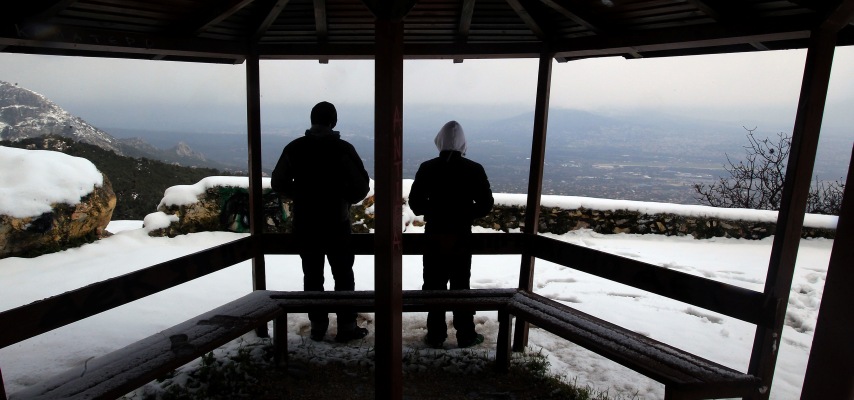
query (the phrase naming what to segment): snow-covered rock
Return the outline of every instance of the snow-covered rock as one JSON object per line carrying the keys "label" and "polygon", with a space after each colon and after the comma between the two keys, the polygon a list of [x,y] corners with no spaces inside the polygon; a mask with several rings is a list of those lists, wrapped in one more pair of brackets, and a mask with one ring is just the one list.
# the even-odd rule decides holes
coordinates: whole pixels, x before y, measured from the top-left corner
{"label": "snow-covered rock", "polygon": [[116,204],[116,198],[109,180],[88,160],[57,152],[0,147],[0,167],[5,172],[0,175],[0,258],[23,255],[37,255],[60,250],[94,240],[103,235],[106,227],[109,223]]}

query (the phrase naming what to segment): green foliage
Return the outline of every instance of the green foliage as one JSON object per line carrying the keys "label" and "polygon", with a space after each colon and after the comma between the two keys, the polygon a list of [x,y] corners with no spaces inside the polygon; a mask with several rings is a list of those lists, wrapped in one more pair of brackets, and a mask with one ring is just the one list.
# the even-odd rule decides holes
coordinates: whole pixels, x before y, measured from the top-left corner
{"label": "green foliage", "polygon": [[193,184],[205,177],[227,174],[211,168],[195,168],[173,165],[150,159],[125,157],[96,146],[74,141],[69,138],[50,136],[15,141],[0,141],[0,146],[30,149],[59,151],[69,155],[84,158],[92,162],[110,181],[117,198],[116,207],[112,215],[112,220],[142,220],[146,215],[155,211],[167,187],[183,184]]}

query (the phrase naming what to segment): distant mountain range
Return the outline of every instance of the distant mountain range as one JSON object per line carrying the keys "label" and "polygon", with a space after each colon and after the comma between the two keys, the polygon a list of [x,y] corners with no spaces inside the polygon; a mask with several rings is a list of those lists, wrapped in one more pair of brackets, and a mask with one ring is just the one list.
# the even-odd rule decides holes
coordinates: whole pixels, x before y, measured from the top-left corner
{"label": "distant mountain range", "polygon": [[[580,110],[552,109],[549,114],[543,193],[690,204],[694,202],[690,184],[713,180],[722,174],[728,156],[738,159],[744,156],[746,132],[741,123],[701,120],[669,115],[647,113],[635,115],[607,116]],[[233,174],[245,174],[248,163],[247,139],[244,131],[231,133],[203,133],[105,127],[101,130],[70,114],[43,96],[16,85],[0,81],[0,139],[13,141],[50,135],[58,135],[105,149],[127,157],[157,160],[176,165],[211,168]],[[450,119],[457,119],[463,126],[469,143],[467,156],[483,164],[496,192],[526,193],[531,150],[533,112],[513,113],[513,108],[497,106],[491,112],[482,112],[489,106],[483,105],[475,113],[464,107],[433,107],[411,106],[404,111],[403,178],[413,178],[420,163],[438,155],[432,140],[440,127]],[[814,175],[823,180],[837,180],[846,175],[851,148],[851,127],[834,127],[823,133]],[[355,146],[372,177],[374,162],[373,113],[371,107],[347,107],[339,109],[339,129],[343,138]],[[262,126],[262,171],[267,174],[272,171],[283,147],[304,132],[308,125],[308,116],[293,119],[288,126]],[[775,135],[780,128],[760,127],[758,134]],[[482,115],[501,115],[497,118],[489,118]]]}
{"label": "distant mountain range", "polygon": [[141,138],[117,138],[73,115],[42,95],[12,83],[0,81],[0,140],[17,141],[45,136],[61,136],[80,142],[90,144],[123,156],[138,158],[146,158],[188,166],[228,169],[224,164],[207,160],[204,154],[195,151],[185,143],[179,141],[164,149],[153,146]]}

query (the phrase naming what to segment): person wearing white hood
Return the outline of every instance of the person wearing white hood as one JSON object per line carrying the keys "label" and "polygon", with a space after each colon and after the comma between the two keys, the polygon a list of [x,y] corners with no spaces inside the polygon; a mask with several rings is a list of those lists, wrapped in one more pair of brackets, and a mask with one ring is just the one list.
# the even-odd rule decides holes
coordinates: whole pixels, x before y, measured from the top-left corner
{"label": "person wearing white hood", "polygon": [[[449,282],[451,290],[470,289],[471,257],[470,235],[474,219],[487,215],[492,209],[494,202],[489,181],[484,169],[480,164],[464,157],[467,147],[463,129],[457,121],[450,121],[442,127],[435,139],[435,144],[440,152],[439,156],[420,165],[411,188],[408,203],[411,210],[417,215],[424,215],[427,244],[423,257],[423,290],[448,290]],[[453,310],[453,321],[458,347],[469,347],[482,343],[484,337],[476,332],[473,320],[474,312]],[[428,332],[424,340],[431,348],[442,348],[447,337],[447,325],[444,311],[428,312],[427,326]]]}

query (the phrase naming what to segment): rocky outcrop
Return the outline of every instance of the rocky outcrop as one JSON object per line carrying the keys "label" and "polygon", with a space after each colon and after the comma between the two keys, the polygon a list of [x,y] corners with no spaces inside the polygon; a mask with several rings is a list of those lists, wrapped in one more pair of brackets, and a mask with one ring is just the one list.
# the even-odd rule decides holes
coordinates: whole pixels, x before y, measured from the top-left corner
{"label": "rocky outcrop", "polygon": [[[161,205],[157,211],[172,220],[147,231],[150,236],[165,236],[172,237],[182,234],[206,231],[227,231],[244,233],[249,231],[249,198],[247,189],[243,187],[217,186],[205,190],[195,203],[183,205]],[[265,227],[264,231],[268,233],[292,233],[291,201],[282,198],[268,188],[262,191]],[[373,226],[373,214],[367,211],[374,204],[372,195],[359,204],[351,207],[351,221],[353,221],[353,231],[357,233],[368,233]],[[152,218],[152,226],[156,223]]]}
{"label": "rocky outcrop", "polygon": [[108,179],[104,176],[103,185],[94,187],[91,193],[85,196],[75,205],[61,203],[52,205],[51,210],[38,216],[18,218],[0,214],[0,258],[19,256],[30,257],[78,246],[95,240],[105,235],[105,229],[111,218],[116,204],[116,196]]}
{"label": "rocky outcrop", "polygon": [[[149,236],[165,236],[172,237],[182,234],[207,231],[249,232],[249,196],[246,188],[226,186],[216,186],[205,190],[198,198],[197,202],[184,205],[161,205],[157,211],[164,214],[177,217],[177,220],[164,227],[148,230]],[[265,221],[265,231],[275,233],[290,232],[291,225],[288,215],[289,204],[281,202],[277,194],[268,189],[262,192]]]}

